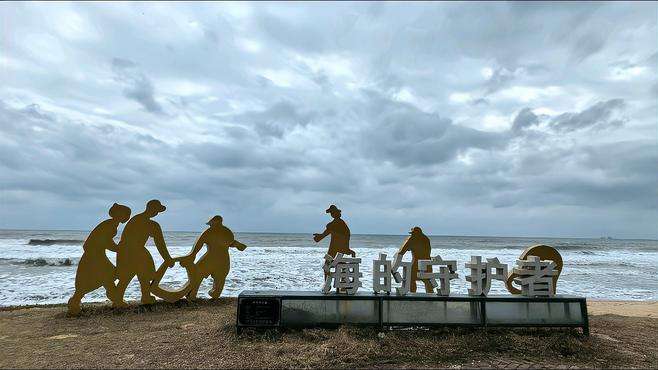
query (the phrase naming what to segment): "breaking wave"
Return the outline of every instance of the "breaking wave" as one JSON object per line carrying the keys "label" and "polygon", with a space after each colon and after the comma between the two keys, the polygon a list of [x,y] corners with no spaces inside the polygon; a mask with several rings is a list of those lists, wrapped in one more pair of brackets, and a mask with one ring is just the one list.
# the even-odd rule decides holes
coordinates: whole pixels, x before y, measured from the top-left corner
{"label": "breaking wave", "polygon": [[54,258],[56,259],[48,258],[38,258],[16,259],[10,259],[0,258],[0,261],[5,262],[5,261],[13,265],[20,265],[33,267],[54,266],[60,266],[65,267],[72,266],[76,264],[74,260],[70,258]]}
{"label": "breaking wave", "polygon": [[53,245],[80,245],[84,243],[84,240],[72,239],[30,239],[27,244],[30,245],[46,246]]}

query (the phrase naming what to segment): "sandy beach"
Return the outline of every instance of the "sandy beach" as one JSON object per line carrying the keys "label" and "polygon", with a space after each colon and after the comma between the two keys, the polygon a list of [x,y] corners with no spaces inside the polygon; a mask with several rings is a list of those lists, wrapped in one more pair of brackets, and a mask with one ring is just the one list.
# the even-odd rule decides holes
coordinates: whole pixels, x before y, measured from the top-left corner
{"label": "sandy beach", "polygon": [[237,335],[234,328],[236,305],[234,297],[217,301],[181,302],[177,304],[159,303],[151,307],[135,306],[122,310],[113,310],[102,304],[86,305],[82,315],[76,318],[66,317],[64,305],[29,307],[8,307],[0,309],[0,368],[118,367],[122,368],[223,367],[445,367],[458,368],[481,367],[512,368],[544,367],[551,368],[598,368],[621,367],[654,368],[658,366],[658,302],[602,301],[589,301],[591,337],[583,337],[578,330],[519,329],[457,330],[453,329],[388,331],[381,335],[376,329],[348,327],[332,330],[317,329],[247,332]]}
{"label": "sandy beach", "polygon": [[614,301],[592,300],[588,300],[588,313],[591,315],[617,315],[631,317],[637,317],[658,318],[658,301],[652,301],[648,302],[644,301]]}

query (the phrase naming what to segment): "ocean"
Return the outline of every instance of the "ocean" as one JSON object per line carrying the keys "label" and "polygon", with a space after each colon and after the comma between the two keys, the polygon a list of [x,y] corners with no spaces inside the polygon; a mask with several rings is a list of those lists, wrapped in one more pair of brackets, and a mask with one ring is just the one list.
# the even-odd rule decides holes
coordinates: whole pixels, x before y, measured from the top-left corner
{"label": "ocean", "polygon": [[[459,279],[451,281],[451,293],[466,294],[468,286],[464,264],[469,261],[471,255],[480,255],[484,258],[496,257],[511,267],[524,248],[537,244],[551,245],[559,250],[565,262],[557,287],[558,294],[574,294],[596,299],[623,300],[658,300],[658,240],[644,240],[454,236],[431,236],[432,256],[439,254],[444,259],[457,259],[459,267]],[[0,306],[65,303],[73,293],[76,268],[82,252],[82,243],[89,232],[77,231],[0,230]],[[328,244],[326,239],[317,245],[310,234],[237,233],[235,237],[249,247],[243,251],[231,249],[231,269],[225,285],[223,296],[237,296],[240,291],[251,289],[318,290],[322,287],[323,272],[321,268]],[[390,235],[355,235],[351,238],[351,246],[362,260],[360,268],[363,274],[361,291],[372,291],[372,262],[382,252],[387,253],[390,260],[406,237]],[[175,257],[187,254],[200,232],[165,232],[165,238],[171,255]],[[172,286],[181,286],[187,279],[185,270],[177,264],[163,277],[163,283]],[[99,289],[86,295],[82,302],[106,301],[104,289]],[[139,300],[139,286],[135,278],[126,292],[126,300]],[[493,281],[490,294],[507,294],[503,281]],[[198,296],[205,297],[212,284],[210,279],[205,279]],[[158,267],[162,261],[155,246],[148,245]],[[106,251],[110,260],[115,262],[115,253]]]}

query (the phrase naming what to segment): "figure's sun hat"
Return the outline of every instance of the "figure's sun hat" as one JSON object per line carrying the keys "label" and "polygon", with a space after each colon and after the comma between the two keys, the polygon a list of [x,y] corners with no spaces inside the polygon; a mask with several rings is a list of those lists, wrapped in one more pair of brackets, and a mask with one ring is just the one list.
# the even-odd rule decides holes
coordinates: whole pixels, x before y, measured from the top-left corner
{"label": "figure's sun hat", "polygon": [[147,210],[151,210],[159,212],[163,212],[167,209],[164,205],[163,206],[159,200],[154,199],[147,202],[146,207]]}
{"label": "figure's sun hat", "polygon": [[109,215],[113,218],[124,219],[126,220],[130,218],[131,210],[129,207],[116,203],[114,203],[109,210]]}
{"label": "figure's sun hat", "polygon": [[416,226],[417,227],[413,227],[410,231],[409,234],[420,234],[422,233],[422,229],[420,227]]}
{"label": "figure's sun hat", "polygon": [[223,222],[223,218],[221,216],[217,215],[214,215],[206,224],[210,226],[211,226],[215,224],[220,224]]}
{"label": "figure's sun hat", "polygon": [[336,207],[336,206],[332,204],[333,205],[330,205],[328,209],[326,209],[325,213],[337,212],[341,212],[341,210]]}

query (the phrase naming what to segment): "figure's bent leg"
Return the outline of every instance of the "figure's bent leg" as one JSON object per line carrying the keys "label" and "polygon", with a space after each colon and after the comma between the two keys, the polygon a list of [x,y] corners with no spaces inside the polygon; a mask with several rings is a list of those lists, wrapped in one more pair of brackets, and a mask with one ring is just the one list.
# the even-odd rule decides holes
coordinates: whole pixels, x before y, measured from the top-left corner
{"label": "figure's bent leg", "polygon": [[81,281],[76,281],[76,287],[73,296],[69,299],[68,304],[68,314],[74,316],[78,315],[81,311],[81,301],[84,295],[96,289],[102,285],[97,283],[93,285],[85,286],[80,285],[85,285],[79,282]]}
{"label": "figure's bent leg", "polygon": [[209,291],[209,296],[210,294],[211,298],[215,299],[219,298],[223,290],[225,283],[225,281],[227,274],[223,274],[219,273],[221,274],[212,274],[213,282],[213,289]]}
{"label": "figure's bent leg", "polygon": [[117,287],[114,283],[113,277],[109,277],[104,283],[103,285],[106,291],[106,295],[108,299],[112,302],[112,307],[123,307],[127,305],[122,299],[122,297],[118,295],[118,291]]}
{"label": "figure's bent leg", "polygon": [[190,300],[196,300],[198,292],[200,285],[205,277],[200,274],[195,274],[193,278],[190,282],[190,290],[186,295],[186,297]]}
{"label": "figure's bent leg", "polygon": [[417,267],[417,261],[413,260],[412,261],[411,275],[410,280],[411,278],[410,287],[410,292],[415,293],[417,290],[418,270]]}
{"label": "figure's bent leg", "polygon": [[190,285],[190,290],[186,297],[190,300],[196,300],[197,296],[200,285],[204,279],[210,275],[209,266],[209,261],[206,257],[206,255],[203,255],[196,264],[196,270],[191,278]]}
{"label": "figure's bent leg", "polygon": [[76,290],[71,298],[69,299],[68,304],[68,314],[74,316],[78,315],[81,311],[81,300],[85,293],[81,293],[77,288]]}
{"label": "figure's bent leg", "polygon": [[152,304],[156,302],[156,298],[151,295],[150,290],[151,283],[155,276],[156,271],[153,259],[149,252],[145,248],[142,252],[144,253],[141,258],[140,264],[137,271],[137,276],[140,284],[141,296],[141,304]]}
{"label": "figure's bent leg", "polygon": [[136,274],[128,272],[129,273],[120,273],[118,276],[119,281],[116,288],[115,293],[117,300],[114,304],[120,306],[126,305],[124,298],[127,287]]}
{"label": "figure's bent leg", "polygon": [[145,273],[140,271],[137,275],[139,281],[141,292],[141,304],[152,304],[156,302],[156,299],[151,295],[150,290],[150,286],[152,274]]}
{"label": "figure's bent leg", "polygon": [[410,283],[410,292],[415,293],[417,290],[417,283],[415,279],[412,279]]}

